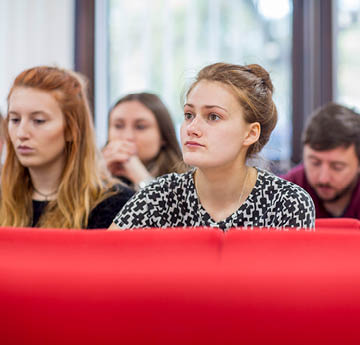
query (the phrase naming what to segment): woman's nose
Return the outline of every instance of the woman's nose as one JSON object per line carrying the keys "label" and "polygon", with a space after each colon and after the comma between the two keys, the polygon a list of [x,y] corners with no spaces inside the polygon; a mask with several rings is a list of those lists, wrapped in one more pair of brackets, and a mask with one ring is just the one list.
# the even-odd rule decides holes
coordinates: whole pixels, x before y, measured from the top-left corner
{"label": "woman's nose", "polygon": [[18,138],[27,138],[29,135],[29,126],[27,122],[23,120],[20,120],[20,122],[17,128],[17,129],[16,133]]}
{"label": "woman's nose", "polygon": [[129,127],[126,127],[123,132],[123,139],[129,141],[134,141],[135,139],[135,134],[133,129]]}
{"label": "woman's nose", "polygon": [[197,115],[187,126],[187,132],[188,136],[197,136],[197,137],[201,136],[202,132],[201,127],[201,120]]}

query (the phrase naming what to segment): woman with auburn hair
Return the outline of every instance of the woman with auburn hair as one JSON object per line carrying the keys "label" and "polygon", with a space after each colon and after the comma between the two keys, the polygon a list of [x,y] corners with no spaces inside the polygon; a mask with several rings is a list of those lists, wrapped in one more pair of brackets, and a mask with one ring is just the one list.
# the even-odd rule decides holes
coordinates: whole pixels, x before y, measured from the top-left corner
{"label": "woman with auburn hair", "polygon": [[260,66],[255,64],[245,66],[222,63],[217,63],[205,67],[199,72],[196,79],[187,92],[184,108],[184,119],[181,129],[181,139],[184,162],[195,168],[183,174],[167,174],[143,189],[128,202],[114,220],[111,229],[165,227],[204,226],[215,227],[225,231],[233,227],[267,227],[282,228],[286,227],[313,228],[315,216],[313,201],[303,189],[264,170],[247,164],[247,159],[257,154],[268,141],[277,121],[277,110],[272,98],[273,86],[268,73]]}
{"label": "woman with auburn hair", "polygon": [[8,112],[6,120],[7,144],[7,154],[1,175],[0,226],[58,228],[106,228],[117,212],[133,194],[131,190],[115,182],[108,174],[95,143],[93,124],[86,93],[85,83],[82,77],[74,72],[54,67],[40,66],[23,71],[15,79],[8,96]]}
{"label": "woman with auburn hair", "polygon": [[109,116],[109,124],[108,143],[103,150],[103,154],[108,168],[113,175],[118,177],[125,182],[138,189],[144,186],[156,177],[172,172],[182,172],[186,169],[182,162],[181,151],[177,140],[173,123],[170,115],[165,105],[157,95],[143,92],[143,93],[128,94],[117,101],[110,111]]}

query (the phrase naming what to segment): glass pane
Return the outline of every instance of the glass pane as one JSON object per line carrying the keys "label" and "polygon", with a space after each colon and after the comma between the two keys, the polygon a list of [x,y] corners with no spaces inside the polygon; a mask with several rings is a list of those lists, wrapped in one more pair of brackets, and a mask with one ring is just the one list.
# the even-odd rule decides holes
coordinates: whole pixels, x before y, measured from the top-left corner
{"label": "glass pane", "polygon": [[109,0],[109,13],[110,57],[109,61],[110,77],[110,99],[111,103],[124,94],[131,92],[149,91],[159,94],[171,111],[174,121],[179,125],[182,120],[182,103],[181,96],[187,84],[200,68],[210,63],[221,61],[240,64],[258,63],[270,72],[275,88],[275,100],[278,107],[279,117],[278,125],[264,153],[267,159],[287,160],[290,154],[291,126],[290,114],[291,104],[291,33],[292,11],[290,0],[156,0],[149,1],[139,0]]}
{"label": "glass pane", "polygon": [[360,0],[338,0],[336,13],[337,33],[336,45],[337,59],[336,69],[337,83],[336,97],[337,101],[357,110],[360,111],[360,96],[359,98],[360,89],[357,78],[360,76],[360,45],[357,43],[360,42]]}

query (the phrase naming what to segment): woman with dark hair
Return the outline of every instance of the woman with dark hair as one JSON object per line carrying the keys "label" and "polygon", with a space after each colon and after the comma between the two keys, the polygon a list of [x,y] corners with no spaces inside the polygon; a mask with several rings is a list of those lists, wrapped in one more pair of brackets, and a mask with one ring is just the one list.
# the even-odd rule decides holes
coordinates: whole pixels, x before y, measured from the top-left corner
{"label": "woman with dark hair", "polygon": [[268,141],[277,121],[277,110],[272,98],[273,86],[268,72],[258,65],[241,66],[223,63],[217,63],[205,67],[198,74],[196,79],[187,92],[184,107],[184,119],[181,129],[181,139],[184,162],[195,169],[182,174],[171,173],[158,179],[142,190],[127,203],[114,220],[111,229],[145,228],[158,227],[184,227],[203,226],[216,227],[225,230],[235,227],[313,228],[315,216],[313,203],[310,197],[303,189],[264,170],[246,164],[247,159],[258,153]]}
{"label": "woman with dark hair", "polygon": [[180,148],[176,136],[175,131],[171,117],[166,107],[157,95],[150,93],[133,93],[125,96],[116,102],[110,111],[109,116],[109,122],[108,143],[103,150],[103,154],[108,168],[113,175],[121,178],[126,182],[138,189],[144,186],[154,178],[172,172],[179,172],[183,170]]}
{"label": "woman with dark hair", "polygon": [[118,211],[133,194],[132,190],[118,184],[108,173],[95,144],[92,118],[89,108],[85,82],[82,77],[73,72],[54,67],[41,66],[25,70],[16,77],[8,96],[8,112],[6,120],[6,134],[7,154],[1,175],[0,226],[59,228],[107,228]]}

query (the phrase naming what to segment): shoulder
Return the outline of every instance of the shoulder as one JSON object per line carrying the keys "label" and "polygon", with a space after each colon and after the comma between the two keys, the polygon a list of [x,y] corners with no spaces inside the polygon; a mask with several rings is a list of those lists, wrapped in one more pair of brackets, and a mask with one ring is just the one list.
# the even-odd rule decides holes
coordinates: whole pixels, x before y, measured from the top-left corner
{"label": "shoulder", "polygon": [[[359,217],[360,215],[360,177],[359,175],[357,183],[351,197],[350,204],[348,208],[349,211],[354,210],[356,210],[357,217]],[[347,214],[347,213],[348,212],[344,213]]]}
{"label": "shoulder", "polygon": [[114,192],[116,193],[111,195],[106,199],[105,200],[113,198],[118,198],[118,199],[122,198],[124,199],[128,199],[135,194],[135,193],[134,189],[129,186],[122,184],[115,184],[110,190],[110,192]]}
{"label": "shoulder", "polygon": [[315,207],[312,199],[308,192],[299,186],[289,181],[285,180],[266,171],[258,169],[258,178],[262,183],[261,187],[263,192],[263,196],[269,200],[275,212],[277,221],[273,226],[277,227],[313,228],[315,220]]}
{"label": "shoulder", "polygon": [[98,204],[96,206],[93,210],[96,210],[105,209],[111,206],[111,205],[122,206],[135,194],[135,191],[131,189],[128,187],[121,185],[116,185],[111,188],[110,193],[112,193]]}
{"label": "shoulder", "polygon": [[184,173],[171,173],[163,175],[158,177],[145,187],[141,189],[138,193],[139,196],[144,195],[150,195],[148,194],[156,191],[161,192],[161,194],[173,193],[174,192],[186,189],[186,187],[190,185],[192,178],[193,171],[189,171]]}
{"label": "shoulder", "polygon": [[258,168],[258,178],[259,182],[262,187],[275,193],[282,197],[299,198],[305,200],[311,200],[311,198],[307,191],[306,192],[303,188],[296,184],[283,178],[277,176],[267,171]]}
{"label": "shoulder", "polygon": [[184,173],[177,173],[175,172],[163,175],[157,178],[155,181],[157,181],[161,184],[167,184],[171,185],[176,184],[185,184],[189,182],[192,178],[193,171],[191,170]]}
{"label": "shoulder", "polygon": [[293,182],[297,184],[301,184],[304,182],[305,178],[305,170],[303,164],[301,164],[296,166],[286,173],[287,174],[280,175],[280,177],[286,180]]}
{"label": "shoulder", "polygon": [[148,185],[139,191],[124,207],[118,214],[114,220],[119,227],[124,229],[135,228],[165,227],[168,223],[168,218],[172,212],[178,212],[181,202],[189,193],[192,181],[192,172],[185,173],[172,173],[160,176]]}
{"label": "shoulder", "polygon": [[112,222],[118,212],[135,193],[133,190],[125,186],[120,185],[116,185],[110,190],[115,194],[112,194],[103,200],[94,207],[90,214],[88,221],[88,229],[93,228],[91,229],[102,228],[107,228]]}

